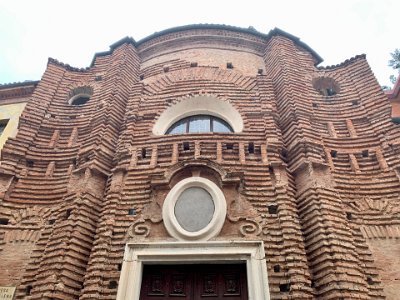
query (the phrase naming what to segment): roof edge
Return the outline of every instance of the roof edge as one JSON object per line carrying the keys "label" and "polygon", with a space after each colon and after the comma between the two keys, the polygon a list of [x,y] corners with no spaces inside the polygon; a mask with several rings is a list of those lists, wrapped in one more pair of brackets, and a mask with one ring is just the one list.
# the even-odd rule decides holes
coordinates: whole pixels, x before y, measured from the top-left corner
{"label": "roof edge", "polygon": [[312,54],[312,55],[316,60],[315,66],[323,62],[323,58],[314,50],[300,39],[300,38],[289,33],[279,28],[275,27],[274,29],[270,30],[270,31],[267,36],[267,40],[273,37],[278,35],[283,36],[291,40],[296,44],[300,46]]}
{"label": "roof edge", "polygon": [[366,59],[366,54],[361,54],[350,58],[340,63],[335,65],[323,66],[318,67],[318,70],[330,70],[349,65],[356,61],[360,59]]}
{"label": "roof edge", "polygon": [[117,48],[126,43],[135,46],[136,48],[138,43],[131,37],[127,36],[110,45],[110,49],[106,51],[98,52],[95,53],[91,62],[90,67],[93,67],[96,59],[97,57],[109,55]]}
{"label": "roof edge", "polygon": [[126,43],[131,44],[136,47],[146,42],[158,37],[168,34],[177,32],[184,31],[199,29],[210,29],[225,30],[249,34],[265,39],[267,41],[274,36],[280,35],[285,37],[291,40],[296,44],[311,53],[311,54],[316,60],[315,66],[323,61],[320,55],[309,46],[305,43],[300,40],[301,39],[287,32],[276,27],[267,34],[258,31],[253,27],[245,28],[228,25],[214,24],[190,24],[192,25],[187,25],[169,28],[152,34],[142,39],[137,42],[131,37],[127,36],[116,42],[111,45],[108,51],[96,52],[91,62],[90,67],[93,67],[97,57],[109,55],[117,48],[122,45]]}
{"label": "roof edge", "polygon": [[34,80],[36,81],[29,80],[25,80],[27,81],[20,82],[16,82],[10,83],[0,84],[0,90],[3,89],[9,88],[20,87],[31,86],[31,85],[35,86],[41,81],[39,80]]}

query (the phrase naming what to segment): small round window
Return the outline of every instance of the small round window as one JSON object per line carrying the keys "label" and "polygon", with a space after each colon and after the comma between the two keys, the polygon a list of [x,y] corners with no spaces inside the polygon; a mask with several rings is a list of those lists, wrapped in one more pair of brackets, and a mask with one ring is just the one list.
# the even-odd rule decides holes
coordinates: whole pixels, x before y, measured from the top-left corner
{"label": "small round window", "polygon": [[73,106],[78,106],[86,104],[90,99],[93,93],[93,91],[91,87],[80,87],[75,89],[70,92],[69,97],[68,103]]}
{"label": "small round window", "polygon": [[321,95],[326,96],[333,96],[339,93],[340,92],[340,88],[338,83],[332,78],[328,77],[319,77],[313,79],[313,86]]}
{"label": "small round window", "polygon": [[171,190],[167,196],[163,205],[163,218],[165,226],[170,235],[180,240],[207,240],[217,235],[221,230],[225,220],[226,212],[226,201],[222,192],[215,183],[207,179],[200,177],[191,177],[183,180],[176,184]]}

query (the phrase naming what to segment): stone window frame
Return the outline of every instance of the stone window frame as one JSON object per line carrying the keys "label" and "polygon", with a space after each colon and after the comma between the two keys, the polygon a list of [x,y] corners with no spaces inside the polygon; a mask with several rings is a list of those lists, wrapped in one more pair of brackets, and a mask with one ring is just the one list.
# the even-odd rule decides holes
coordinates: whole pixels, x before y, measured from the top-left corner
{"label": "stone window frame", "polygon": [[172,265],[177,264],[213,264],[246,262],[246,268],[249,300],[270,300],[269,288],[264,245],[263,241],[218,241],[196,242],[163,242],[138,243],[134,242],[126,244],[116,300],[139,300],[142,281],[143,269],[144,265],[149,264],[168,264]]}
{"label": "stone window frame", "polygon": [[[224,224],[227,211],[226,199],[222,191],[215,183],[208,179],[196,176],[186,178],[178,182],[169,192],[163,204],[162,213],[165,227],[170,235],[180,241],[203,240],[207,240],[218,235]],[[214,203],[214,213],[210,222],[201,230],[194,232],[190,232],[181,227],[175,215],[175,205],[181,193],[191,187],[199,187],[205,189],[211,196]]]}

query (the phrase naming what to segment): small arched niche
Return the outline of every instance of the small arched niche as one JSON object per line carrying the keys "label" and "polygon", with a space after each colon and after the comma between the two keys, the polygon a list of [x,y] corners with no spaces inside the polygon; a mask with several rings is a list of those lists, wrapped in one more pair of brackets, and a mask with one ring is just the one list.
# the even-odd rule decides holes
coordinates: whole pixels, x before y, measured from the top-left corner
{"label": "small arched niche", "polygon": [[233,132],[238,133],[243,131],[243,119],[239,113],[228,101],[224,101],[212,96],[203,96],[203,95],[184,99],[168,108],[160,115],[153,128],[153,135],[164,135],[170,127],[178,121],[187,117],[198,115],[207,115],[214,116],[226,122],[233,130]]}

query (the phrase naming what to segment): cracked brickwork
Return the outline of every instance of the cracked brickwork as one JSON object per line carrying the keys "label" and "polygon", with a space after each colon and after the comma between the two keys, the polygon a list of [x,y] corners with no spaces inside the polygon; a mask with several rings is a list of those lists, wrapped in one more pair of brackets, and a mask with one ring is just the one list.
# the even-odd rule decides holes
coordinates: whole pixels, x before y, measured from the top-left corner
{"label": "cracked brickwork", "polygon": [[[21,116],[17,137],[8,139],[2,150],[0,170],[0,264],[0,286],[17,286],[16,299],[115,299],[126,241],[174,241],[163,225],[161,211],[163,202],[170,189],[180,180],[193,175],[209,178],[220,187],[226,198],[228,210],[224,225],[216,240],[260,240],[264,242],[271,299],[394,299],[400,292],[398,248],[400,244],[400,127],[391,121],[391,107],[363,56],[357,56],[339,65],[322,68],[316,66],[322,59],[298,38],[276,29],[267,34],[226,26],[197,25],[159,33],[137,42],[127,38],[113,45],[109,52],[97,53],[90,68],[78,69],[51,59],[42,78],[35,88],[27,91],[16,85],[14,92],[0,88],[0,99],[31,95]],[[244,127],[241,133],[204,133],[177,135],[154,135],[151,130],[163,112],[186,99],[197,96],[228,102],[242,116]],[[73,90],[92,90],[91,99],[83,105],[71,105],[67,102]],[[322,94],[313,84],[317,78],[331,78],[339,89]]]}

